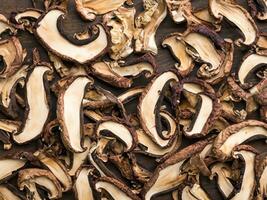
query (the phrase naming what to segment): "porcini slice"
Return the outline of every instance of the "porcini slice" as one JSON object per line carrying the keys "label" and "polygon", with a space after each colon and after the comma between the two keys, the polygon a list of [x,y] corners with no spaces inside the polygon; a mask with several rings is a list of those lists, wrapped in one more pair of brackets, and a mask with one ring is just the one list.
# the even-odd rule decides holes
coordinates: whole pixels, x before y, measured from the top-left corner
{"label": "porcini slice", "polygon": [[25,114],[25,121],[19,132],[15,134],[13,134],[13,138],[17,143],[21,144],[29,141],[39,136],[42,132],[48,117],[50,110],[47,94],[46,82],[45,81],[47,73],[51,72],[51,68],[49,66],[40,64],[40,65],[35,66],[31,74],[30,74],[26,83],[27,108],[27,112]]}
{"label": "porcini slice", "polygon": [[0,176],[0,180],[2,180],[10,176],[25,165],[26,164],[26,160],[20,159],[1,159],[0,162],[0,166],[2,170],[1,171]]}
{"label": "porcini slice", "polygon": [[24,198],[21,198],[21,195],[18,195],[16,192],[18,191],[14,190],[13,186],[12,188],[8,188],[8,187],[4,185],[0,185],[0,198],[3,200],[20,200]]}
{"label": "porcini slice", "polygon": [[[105,50],[108,45],[108,37],[103,26],[99,24],[96,25],[97,32],[97,36],[91,41],[87,44],[77,45],[69,41],[63,36],[61,34],[58,29],[58,20],[63,17],[65,13],[61,9],[55,8],[50,10],[46,13],[41,16],[36,23],[34,31],[35,36],[39,39],[42,45],[50,51],[63,59],[76,62],[82,64],[88,63],[100,55],[104,53]],[[53,38],[53,40],[50,39]]]}
{"label": "porcini slice", "polygon": [[62,132],[61,136],[65,145],[69,149],[74,152],[83,152],[84,150],[81,144],[83,129],[82,131],[83,116],[81,112],[82,101],[85,93],[86,86],[92,83],[91,79],[85,76],[78,76],[68,80],[68,82],[63,89],[59,93],[57,105],[58,105],[57,114]]}

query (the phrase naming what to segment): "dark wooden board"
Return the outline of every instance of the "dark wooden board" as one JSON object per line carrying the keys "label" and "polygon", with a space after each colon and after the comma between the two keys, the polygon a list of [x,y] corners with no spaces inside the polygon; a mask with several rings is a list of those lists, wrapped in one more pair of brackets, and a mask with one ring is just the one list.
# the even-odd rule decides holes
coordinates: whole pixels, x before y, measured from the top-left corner
{"label": "dark wooden board", "polygon": [[[163,49],[161,46],[162,39],[170,33],[177,32],[183,32],[186,28],[186,24],[175,24],[168,15],[160,26],[156,34],[156,38],[159,50],[157,57],[156,55],[157,64],[159,67],[159,71],[168,70],[174,66],[175,61],[167,49]],[[81,20],[75,9],[73,0],[69,0],[68,11],[68,15],[64,23],[65,30],[70,34],[77,32],[81,32],[91,23],[87,23]],[[40,50],[42,59],[47,60],[46,52],[32,35],[27,32],[19,32],[18,36],[24,48],[26,48],[28,53],[27,59],[31,62],[32,52],[33,48],[37,48]],[[32,3],[31,0],[0,0],[0,13],[8,17],[12,11],[17,11],[32,7]],[[201,177],[201,183],[208,192],[212,199],[218,200],[222,199],[214,181],[209,181],[207,177]],[[239,31],[234,27],[224,21],[220,35],[226,38],[230,38],[235,39],[241,36],[240,35]],[[235,48],[233,71],[234,73],[239,66],[243,55],[247,53],[247,49],[239,49]],[[143,165],[151,169],[155,168],[155,161],[147,157],[143,156],[138,159],[142,161]],[[260,141],[252,143],[258,150],[263,151],[267,150],[265,142]],[[207,0],[193,0],[194,7],[203,7],[207,5]],[[96,82],[106,88],[117,94],[124,91],[120,89],[115,89],[101,82]],[[257,21],[259,29],[263,32],[267,30],[267,23]],[[142,0],[135,0],[135,5],[137,9],[137,13],[142,11]],[[61,199],[68,200],[74,199],[72,192],[67,192]],[[146,82],[142,77],[135,80],[134,85],[144,85]],[[166,200],[172,197],[168,194],[160,196],[154,199]],[[30,148],[37,145],[34,142],[33,144],[25,145],[16,148],[26,149]],[[183,142],[183,146],[193,142],[184,138]],[[129,105],[129,111],[136,109],[136,104]],[[246,1],[237,1],[247,9]],[[1,156],[7,153],[2,151],[1,151]],[[55,118],[55,113],[51,116]],[[15,179],[10,181],[15,183]],[[54,101],[53,106],[54,108],[55,106]],[[52,99],[55,100],[54,96]]]}

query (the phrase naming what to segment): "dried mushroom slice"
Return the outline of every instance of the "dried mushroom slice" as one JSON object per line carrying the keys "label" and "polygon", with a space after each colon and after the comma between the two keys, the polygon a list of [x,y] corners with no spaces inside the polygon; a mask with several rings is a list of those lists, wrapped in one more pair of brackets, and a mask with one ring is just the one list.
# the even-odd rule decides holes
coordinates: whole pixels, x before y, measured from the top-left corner
{"label": "dried mushroom slice", "polygon": [[111,0],[113,1],[107,0],[75,0],[76,8],[77,11],[84,20],[88,20],[93,21],[94,19],[95,21],[96,15],[100,15],[105,14],[111,11],[116,10],[122,6],[127,0]]}
{"label": "dried mushroom slice", "polygon": [[217,0],[209,0],[209,6],[210,10],[214,17],[221,21],[224,17],[239,28],[242,33],[244,37],[245,38],[240,38],[234,42],[239,46],[242,44],[247,45],[249,45],[255,43],[258,37],[258,29],[254,21],[248,12],[242,7],[233,1]]}
{"label": "dried mushroom slice", "polygon": [[178,186],[184,181],[185,181],[187,177],[187,173],[182,173],[182,167],[185,162],[187,159],[203,150],[204,147],[208,144],[208,140],[203,140],[187,147],[175,153],[174,153],[167,157],[168,159],[166,160],[156,168],[152,176],[144,186],[143,188],[142,195],[143,199],[148,200],[149,200],[155,195],[157,195],[174,189]]}
{"label": "dried mushroom slice", "polygon": [[62,131],[61,136],[65,146],[70,150],[74,152],[83,152],[84,150],[81,144],[82,136],[83,132],[82,128],[83,118],[82,110],[81,109],[82,103],[87,85],[92,83],[92,81],[89,77],[85,76],[76,76],[78,77],[73,77],[69,79],[60,92],[58,96],[57,107],[58,105],[57,111],[57,115]]}
{"label": "dried mushroom slice", "polygon": [[[63,59],[76,62],[80,64],[84,64],[89,62],[93,60],[97,57],[104,53],[108,45],[108,37],[104,27],[100,24],[97,24],[94,28],[94,32],[90,39],[89,38],[89,43],[79,45],[72,42],[66,39],[61,33],[58,28],[59,20],[64,18],[65,12],[57,8],[54,8],[43,14],[37,21],[34,30],[33,30],[35,35],[40,41],[41,43],[47,50],[52,52]],[[50,39],[53,38],[53,40]]]}
{"label": "dried mushroom slice", "polygon": [[95,186],[96,190],[102,193],[103,192],[107,192],[109,196],[113,199],[117,199],[132,200],[140,200],[140,199],[137,195],[133,193],[129,187],[125,185],[121,182],[114,178],[108,177],[101,177],[96,181]]}
{"label": "dried mushroom slice", "polygon": [[47,82],[46,81],[47,77],[47,73],[51,73],[51,67],[45,64],[40,64],[36,65],[30,75],[28,76],[26,84],[26,96],[27,100],[26,107],[25,118],[22,126],[20,131],[12,135],[15,142],[22,144],[30,141],[41,135],[47,121],[50,111],[48,96]]}
{"label": "dried mushroom slice", "polygon": [[72,186],[72,182],[71,178],[68,173],[66,167],[62,164],[60,160],[57,159],[53,156],[41,151],[35,151],[33,155],[47,168],[49,169],[58,180],[61,183],[63,192],[70,190]]}
{"label": "dried mushroom slice", "polygon": [[135,51],[138,52],[152,52],[153,54],[157,54],[158,50],[155,39],[156,32],[158,28],[161,23],[165,18],[167,14],[167,8],[166,4],[164,0],[147,0],[149,1],[144,0],[143,2],[144,12],[138,15],[135,21],[136,28],[137,28],[135,36]]}
{"label": "dried mushroom slice", "polygon": [[259,200],[264,200],[267,196],[267,192],[266,188],[267,184],[267,157],[266,153],[262,153],[256,157],[255,164],[256,181],[257,185],[256,192],[256,199]]}
{"label": "dried mushroom slice", "polygon": [[211,166],[211,174],[210,179],[212,179],[216,176],[218,188],[224,198],[228,198],[232,195],[234,191],[234,187],[231,182],[231,170],[230,166],[225,163],[217,163]]}
{"label": "dried mushroom slice", "polygon": [[164,47],[168,47],[170,50],[175,59],[179,62],[175,64],[175,66],[178,71],[182,76],[186,76],[187,75],[193,70],[194,64],[192,57],[186,52],[186,47],[185,43],[181,40],[179,38],[179,34],[174,33],[169,36],[168,36],[163,40],[162,45]]}
{"label": "dried mushroom slice", "polygon": [[189,0],[176,1],[170,0],[166,0],[166,5],[167,3],[168,10],[172,18],[175,23],[181,23],[185,21],[186,21],[186,19],[184,15],[184,11],[182,5],[189,3]]}
{"label": "dried mushroom slice", "polygon": [[87,166],[80,168],[77,172],[77,177],[74,184],[73,189],[75,193],[75,196],[77,200],[84,200],[82,199],[94,200],[93,188],[90,182],[90,178],[88,177],[92,176],[95,169],[91,166]]}
{"label": "dried mushroom slice", "polygon": [[179,81],[178,77],[174,72],[170,71],[161,74],[154,78],[141,95],[138,107],[138,113],[141,124],[141,125],[144,130],[151,138],[157,144],[161,147],[167,147],[172,141],[171,139],[163,140],[158,132],[163,130],[157,130],[161,128],[158,128],[159,124],[157,123],[158,119],[158,114],[159,114],[157,110],[162,99],[165,88],[172,82],[177,82]]}
{"label": "dried mushroom slice", "polygon": [[16,188],[12,186],[11,188],[10,185],[6,185],[2,184],[4,185],[0,185],[0,198],[3,200],[22,200],[26,199],[25,197],[18,193],[17,189]]}
{"label": "dried mushroom slice", "polygon": [[124,58],[131,54],[133,51],[133,46],[132,46],[135,29],[134,22],[134,18],[136,11],[134,7],[132,8],[121,7],[117,9],[117,10],[107,14],[104,17],[104,22],[107,26],[111,28],[110,32],[112,45],[109,54],[111,58],[115,60],[119,60]]}
{"label": "dried mushroom slice", "polygon": [[54,176],[52,173],[47,170],[35,168],[27,168],[29,169],[24,169],[19,171],[18,180],[18,186],[20,190],[26,189],[27,191],[27,198],[38,200],[42,200],[43,199],[40,195],[37,190],[37,186],[41,187],[48,192],[48,198],[51,199],[56,199],[61,198],[62,194],[62,189],[59,182],[58,181]]}
{"label": "dried mushroom slice", "polygon": [[233,157],[236,159],[242,159],[244,162],[244,172],[242,176],[242,183],[240,188],[231,199],[235,200],[242,199],[254,199],[254,192],[256,183],[255,178],[255,172],[254,168],[255,162],[255,158],[258,153],[255,149],[250,146],[244,145],[239,145],[241,146],[237,146],[233,152]]}
{"label": "dried mushroom slice", "polygon": [[26,162],[26,160],[20,159],[16,159],[2,158],[4,159],[0,159],[0,166],[2,170],[1,169],[0,177],[1,182],[10,176],[14,173],[15,173],[21,168],[25,166]]}
{"label": "dried mushroom slice", "polygon": [[16,29],[12,26],[8,20],[4,15],[0,14],[0,37],[1,35],[1,34],[7,31],[9,31],[10,34],[14,34],[16,33]]}
{"label": "dried mushroom slice", "polygon": [[266,138],[267,136],[267,125],[264,123],[260,121],[254,120],[246,120],[246,121],[236,124],[230,126],[225,129],[226,130],[221,131],[219,135],[215,138],[213,146],[213,151],[215,155],[219,160],[223,161],[228,159],[231,157],[231,153],[234,148],[235,147],[249,140],[257,139],[262,138]]}
{"label": "dried mushroom slice", "polygon": [[182,189],[181,199],[184,200],[210,200],[210,198],[207,194],[201,187],[199,184],[195,183],[192,187],[189,186],[185,186],[183,190]]}

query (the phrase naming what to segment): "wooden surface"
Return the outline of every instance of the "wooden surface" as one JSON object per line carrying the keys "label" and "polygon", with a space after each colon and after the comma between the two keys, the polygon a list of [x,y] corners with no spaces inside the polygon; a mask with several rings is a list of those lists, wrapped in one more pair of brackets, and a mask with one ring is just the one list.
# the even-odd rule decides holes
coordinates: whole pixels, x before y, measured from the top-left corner
{"label": "wooden surface", "polygon": [[[156,35],[159,52],[156,57],[158,66],[160,71],[169,69],[174,66],[175,61],[167,49],[163,49],[161,46],[162,39],[170,33],[177,32],[183,32],[186,28],[186,24],[182,24],[180,25],[173,23],[169,16],[168,16],[160,26]],[[83,22],[78,15],[75,10],[73,0],[69,0],[70,2],[68,8],[68,15],[65,21],[64,26],[68,33],[72,34],[76,32],[82,32],[85,28],[88,23]],[[0,0],[0,13],[5,15],[8,17],[11,11],[16,11],[24,9],[32,6],[31,0]],[[31,59],[31,53],[33,48],[37,47],[41,52],[42,59],[47,60],[47,55],[43,49],[32,35],[27,32],[19,32],[18,36],[23,45],[23,47],[27,49],[28,53],[27,59]],[[219,194],[219,191],[217,190],[215,182],[209,180],[205,177],[201,177],[201,184],[207,191],[212,198],[213,199],[218,200],[222,199]],[[220,35],[226,38],[230,38],[235,39],[238,37],[240,37],[239,32],[236,28],[224,22]],[[248,51],[244,49],[242,50],[236,49],[234,56],[234,62],[233,71],[236,71],[240,64],[242,57]],[[155,162],[153,159],[143,156],[138,159],[141,160],[142,164],[149,169],[155,169]],[[254,144],[252,145],[261,151],[266,150],[266,144],[263,142],[252,143]],[[202,7],[207,5],[207,1],[199,0],[193,0],[194,7]],[[97,82],[102,86],[111,90],[116,94],[123,92],[123,90],[113,88],[101,82]],[[142,0],[135,0],[136,7],[139,13],[142,9]],[[74,199],[74,196],[69,192],[64,195],[62,199],[66,200]],[[142,85],[147,82],[141,78],[135,80],[134,85]],[[258,23],[257,21],[260,31],[267,31],[267,26],[263,23]],[[162,200],[166,199],[171,199],[170,195],[166,194],[168,195],[164,195],[154,198]],[[129,104],[127,109],[131,110],[135,109],[136,104]],[[183,141],[183,146],[193,142],[185,139]],[[33,145],[25,145],[17,148],[24,148],[25,150]],[[242,5],[247,8],[245,2],[247,1],[241,1]],[[55,115],[51,116],[55,118]]]}

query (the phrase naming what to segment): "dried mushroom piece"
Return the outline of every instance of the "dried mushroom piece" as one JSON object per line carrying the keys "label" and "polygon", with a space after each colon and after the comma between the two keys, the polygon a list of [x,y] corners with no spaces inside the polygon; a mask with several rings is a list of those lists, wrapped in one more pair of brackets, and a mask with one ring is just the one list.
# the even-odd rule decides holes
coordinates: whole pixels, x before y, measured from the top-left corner
{"label": "dried mushroom piece", "polygon": [[[108,45],[108,36],[105,29],[103,25],[99,24],[95,25],[93,29],[94,29],[91,37],[90,38],[88,43],[84,44],[76,44],[70,41],[63,36],[59,30],[60,26],[58,21],[64,19],[65,12],[58,8],[53,8],[48,11],[41,16],[37,21],[35,27],[33,31],[35,35],[46,49],[51,52],[65,60],[72,61],[80,64],[84,64],[89,62],[93,60],[104,53]],[[53,40],[50,39],[53,38]]]}
{"label": "dried mushroom piece", "polygon": [[256,181],[257,185],[256,192],[256,199],[259,200],[264,200],[267,196],[267,192],[266,188],[267,184],[267,172],[266,174],[267,168],[267,160],[266,153],[262,153],[256,157],[255,164]]}
{"label": "dried mushroom piece", "polygon": [[191,2],[188,0],[176,1],[170,0],[166,0],[166,5],[167,3],[168,10],[172,18],[175,23],[181,23],[185,21],[186,21],[186,19],[184,15],[184,10],[183,5],[185,5]]}
{"label": "dried mushroom piece", "polygon": [[7,31],[11,34],[11,35],[16,34],[16,29],[12,26],[8,20],[4,15],[0,14],[0,35]]}
{"label": "dried mushroom piece", "polygon": [[108,13],[108,12],[116,10],[122,6],[127,0],[111,0],[113,1],[107,0],[75,0],[76,8],[77,11],[84,20],[88,20],[92,21],[95,20],[96,16]]}
{"label": "dried mushroom piece", "polygon": [[234,187],[231,182],[231,169],[229,165],[225,163],[217,163],[211,166],[211,174],[210,179],[214,179],[214,177],[216,177],[218,188],[224,198],[228,198],[232,195],[234,191]]}
{"label": "dried mushroom piece", "polygon": [[167,8],[166,4],[164,0],[143,0],[143,6],[145,10],[140,14],[136,17],[135,23],[137,30],[136,28],[135,39],[135,51],[138,52],[150,52],[154,54],[158,54],[158,50],[155,39],[156,32],[158,28],[161,23],[165,18],[167,14]]}
{"label": "dried mushroom piece", "polygon": [[258,29],[254,21],[248,12],[242,7],[233,1],[219,0],[209,0],[209,7],[211,12],[213,16],[219,20],[219,22],[223,20],[224,17],[239,28],[242,33],[244,38],[240,38],[235,41],[235,43],[239,46],[242,44],[246,45],[250,45],[256,42],[258,38]]}
{"label": "dried mushroom piece", "polygon": [[203,190],[199,184],[195,183],[192,187],[188,186],[185,186],[182,191],[181,198],[183,200],[210,200],[210,198],[207,193]]}
{"label": "dried mushroom piece", "polygon": [[[102,193],[106,192],[111,198],[115,199],[134,200],[140,200],[140,199],[137,195],[133,193],[129,187],[125,185],[121,182],[114,178],[106,177],[101,177],[96,181],[95,186],[96,190]],[[106,198],[108,198],[107,196]]]}
{"label": "dried mushroom piece", "polygon": [[19,193],[15,187],[13,186],[8,185],[4,184],[6,185],[2,184],[4,185],[0,185],[0,198],[3,200],[23,200],[21,199],[25,200],[26,198],[20,194]]}
{"label": "dried mushroom piece", "polygon": [[41,135],[47,121],[50,112],[49,99],[48,101],[47,77],[48,73],[51,73],[51,69],[49,65],[40,63],[35,66],[33,70],[30,74],[27,79],[26,86],[26,99],[27,97],[26,106],[25,118],[21,129],[17,133],[13,134],[13,138],[16,143],[22,144],[30,141]]}
{"label": "dried mushroom piece", "polygon": [[163,139],[159,136],[161,135],[158,133],[163,131],[158,129],[162,129],[159,125],[158,118],[159,112],[159,106],[157,106],[161,103],[163,96],[164,91],[167,86],[172,82],[179,82],[178,76],[173,72],[172,71],[168,71],[159,75],[152,80],[150,84],[146,87],[145,91],[141,95],[138,107],[138,113],[141,124],[142,127],[148,136],[150,136],[153,141],[161,147],[166,147],[172,143],[172,138],[168,139]]}
{"label": "dried mushroom piece", "polygon": [[266,123],[260,121],[254,120],[246,120],[246,121],[236,124],[234,124],[226,128],[225,130],[221,131],[219,135],[215,138],[213,146],[213,151],[215,155],[219,160],[223,161],[229,159],[234,148],[235,147],[249,140],[257,139],[262,138],[266,138],[267,136],[267,127]]}
{"label": "dried mushroom piece", "polygon": [[25,166],[26,162],[26,160],[22,159],[16,159],[2,158],[4,159],[0,159],[0,166],[2,170],[1,169],[0,177],[1,182],[10,176],[12,176],[14,172],[15,173],[21,168]]}
{"label": "dried mushroom piece", "polygon": [[44,3],[43,1],[45,9],[48,10],[50,8],[56,7],[60,7],[64,9],[67,9],[68,1],[69,0],[44,0]]}
{"label": "dried mushroom piece", "polygon": [[257,19],[262,20],[266,20],[267,18],[267,2],[264,0],[248,0],[248,5],[250,8],[250,10],[252,17],[257,17]]}
{"label": "dried mushroom piece", "polygon": [[37,186],[41,187],[48,192],[48,198],[51,199],[56,199],[61,198],[62,194],[62,189],[59,182],[57,180],[52,173],[47,170],[35,168],[27,168],[29,169],[24,169],[19,171],[18,180],[17,179],[19,189],[21,190],[26,189],[27,191],[27,198],[32,199],[38,200],[42,200],[43,199],[40,195],[37,190]]}
{"label": "dried mushroom piece", "polygon": [[83,116],[81,106],[82,108],[82,103],[87,85],[92,84],[92,79],[86,76],[79,76],[68,79],[66,83],[60,92],[59,92],[57,104],[57,116],[62,130],[61,137],[64,144],[70,151],[77,152],[83,152],[85,149],[81,146],[81,142],[83,137],[83,130],[82,126],[83,120]]}

